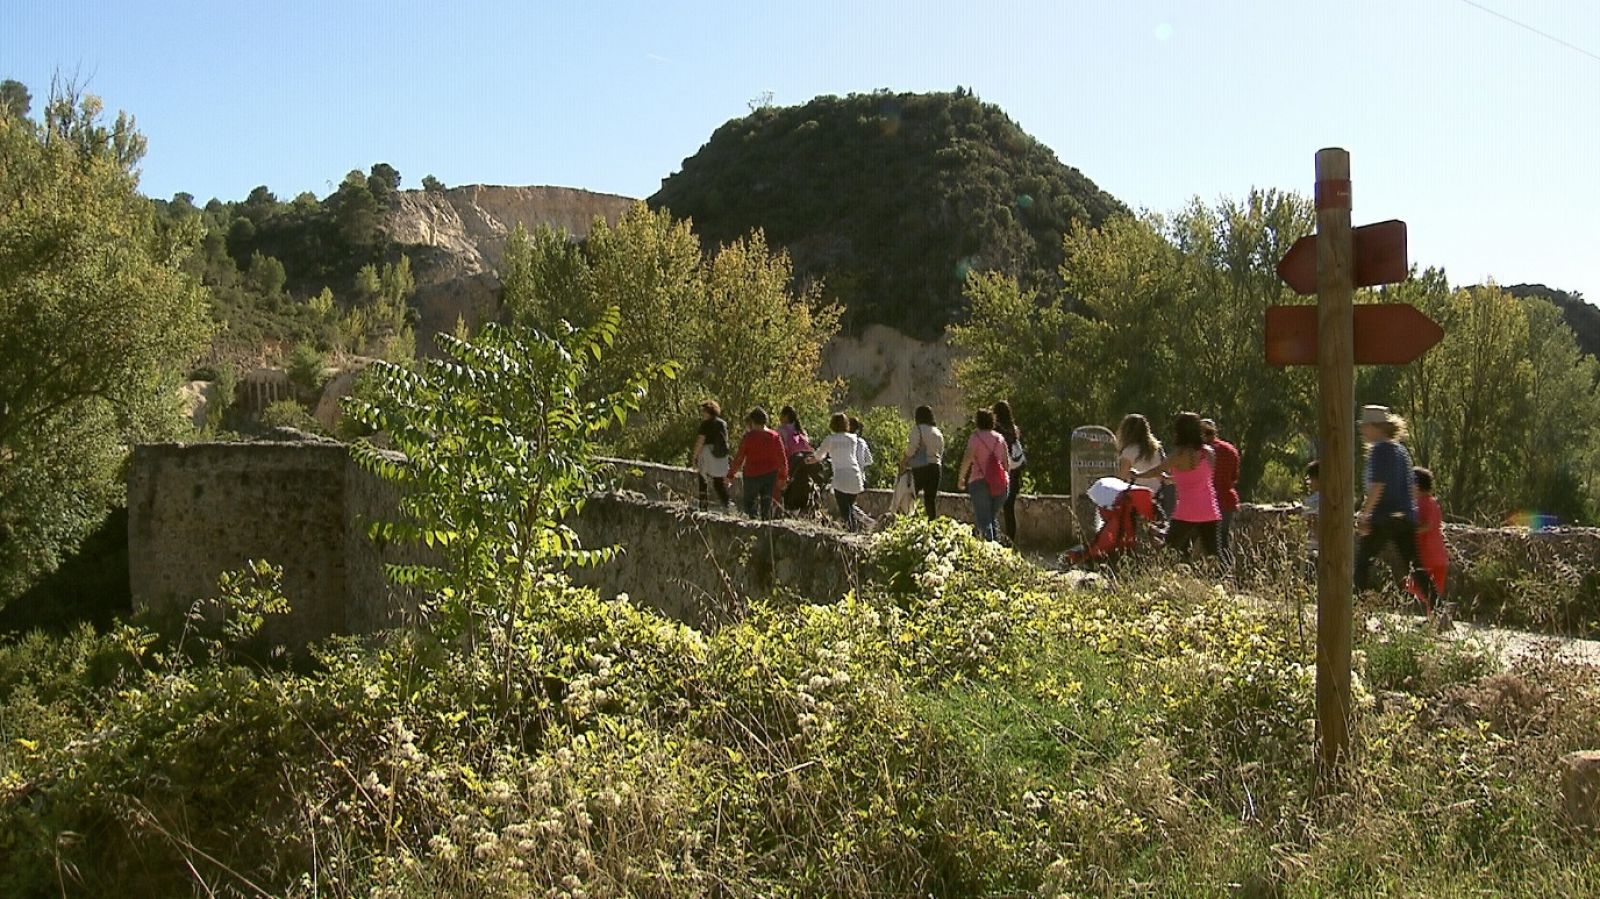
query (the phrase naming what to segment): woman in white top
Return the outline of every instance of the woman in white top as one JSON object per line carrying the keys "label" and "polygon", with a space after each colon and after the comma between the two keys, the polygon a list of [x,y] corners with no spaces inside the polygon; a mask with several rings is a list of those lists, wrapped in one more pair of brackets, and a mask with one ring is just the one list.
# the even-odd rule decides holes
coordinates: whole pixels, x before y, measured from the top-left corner
{"label": "woman in white top", "polygon": [[720,415],[720,406],[714,400],[701,403],[702,420],[691,453],[691,463],[699,475],[698,504],[701,510],[708,509],[708,488],[714,488],[720,506],[725,509],[731,506],[726,480],[730,462],[728,425]]}
{"label": "woman in white top", "polygon": [[826,459],[830,464],[832,472],[831,484],[841,518],[848,530],[857,530],[855,503],[865,488],[865,460],[869,456],[860,437],[849,432],[849,419],[844,413],[836,413],[830,419],[830,433],[815,450],[815,457],[818,463]]}
{"label": "woman in white top", "polygon": [[944,447],[944,435],[935,424],[933,412],[930,406],[922,405],[915,410],[915,425],[909,434],[906,452],[901,463],[901,470],[911,470],[915,490],[922,495],[927,516],[930,520],[937,516],[937,501],[942,470],[942,455]]}
{"label": "woman in white top", "polygon": [[[1161,499],[1165,480],[1159,476],[1135,479],[1131,476],[1136,471],[1145,471],[1158,468],[1166,459],[1162,445],[1153,435],[1147,418],[1140,414],[1129,414],[1124,417],[1118,429],[1119,461],[1118,475],[1121,479],[1150,489]],[[1163,503],[1163,508],[1170,516],[1170,510]]]}

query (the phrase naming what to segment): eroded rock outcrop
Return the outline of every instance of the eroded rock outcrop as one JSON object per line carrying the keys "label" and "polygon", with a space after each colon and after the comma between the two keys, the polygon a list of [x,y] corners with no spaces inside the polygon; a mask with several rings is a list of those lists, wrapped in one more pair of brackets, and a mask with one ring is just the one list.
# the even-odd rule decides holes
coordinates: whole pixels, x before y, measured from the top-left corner
{"label": "eroded rock outcrop", "polygon": [[541,225],[563,229],[577,239],[587,235],[596,217],[615,222],[635,201],[630,198],[566,187],[470,185],[439,191],[400,191],[382,226],[387,238],[411,258],[417,287],[413,301],[419,313],[419,348],[431,349],[433,333],[452,330],[459,318],[474,328],[496,314],[499,289],[499,270],[509,236],[519,224],[531,231]]}

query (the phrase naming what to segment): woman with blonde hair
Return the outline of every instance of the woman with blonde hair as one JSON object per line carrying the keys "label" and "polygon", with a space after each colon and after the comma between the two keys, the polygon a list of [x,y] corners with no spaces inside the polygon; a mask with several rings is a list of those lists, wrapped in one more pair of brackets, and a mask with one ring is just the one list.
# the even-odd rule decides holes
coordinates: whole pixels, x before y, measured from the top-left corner
{"label": "woman with blonde hair", "polygon": [[1356,591],[1369,589],[1371,563],[1391,543],[1409,569],[1413,583],[1421,589],[1424,611],[1431,613],[1436,596],[1436,587],[1431,576],[1419,563],[1416,545],[1417,513],[1414,472],[1411,458],[1402,443],[1406,435],[1405,420],[1384,406],[1368,405],[1363,408],[1359,424],[1363,440],[1369,446],[1365,474],[1365,495],[1357,522],[1358,535],[1354,579]]}
{"label": "woman with blonde hair", "polygon": [[1166,454],[1160,441],[1155,438],[1147,418],[1141,414],[1132,413],[1125,416],[1118,427],[1117,442],[1119,450],[1118,477],[1127,482],[1150,489],[1162,503],[1163,512],[1170,517],[1171,513],[1169,498],[1163,496],[1164,479],[1159,476],[1136,478],[1133,472],[1154,469],[1166,460]]}

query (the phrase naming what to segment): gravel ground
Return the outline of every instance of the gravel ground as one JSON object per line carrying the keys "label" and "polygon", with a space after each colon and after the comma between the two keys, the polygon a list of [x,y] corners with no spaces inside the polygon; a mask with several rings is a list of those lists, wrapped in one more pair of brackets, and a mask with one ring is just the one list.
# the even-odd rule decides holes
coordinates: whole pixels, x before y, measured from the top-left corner
{"label": "gravel ground", "polygon": [[1449,635],[1456,639],[1476,638],[1497,651],[1508,665],[1525,658],[1547,656],[1554,661],[1569,664],[1578,664],[1600,667],[1600,641],[1565,637],[1557,637],[1460,622],[1450,630]]}

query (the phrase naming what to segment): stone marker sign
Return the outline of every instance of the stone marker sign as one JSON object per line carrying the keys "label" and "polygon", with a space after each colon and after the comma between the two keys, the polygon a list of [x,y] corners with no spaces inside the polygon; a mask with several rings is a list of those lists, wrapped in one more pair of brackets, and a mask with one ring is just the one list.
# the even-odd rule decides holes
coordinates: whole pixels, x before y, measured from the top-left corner
{"label": "stone marker sign", "polygon": [[1103,477],[1115,477],[1118,473],[1118,451],[1115,437],[1109,429],[1099,426],[1082,426],[1073,431],[1070,444],[1071,472],[1071,489],[1080,542],[1086,544],[1095,532],[1096,525],[1092,503],[1080,499],[1094,482]]}

